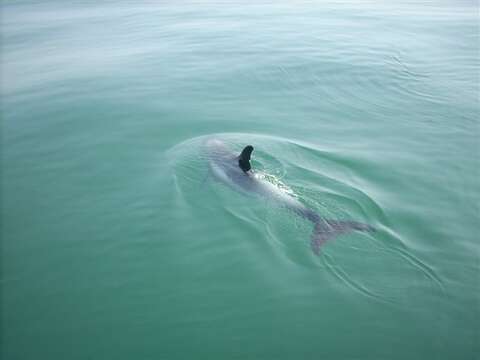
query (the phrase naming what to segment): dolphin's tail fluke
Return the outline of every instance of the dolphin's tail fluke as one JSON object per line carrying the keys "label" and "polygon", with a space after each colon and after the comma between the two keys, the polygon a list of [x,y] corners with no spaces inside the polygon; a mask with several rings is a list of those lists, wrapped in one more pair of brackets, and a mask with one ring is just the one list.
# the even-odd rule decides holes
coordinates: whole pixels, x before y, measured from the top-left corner
{"label": "dolphin's tail fluke", "polygon": [[353,231],[372,232],[376,231],[376,229],[370,225],[358,222],[352,221],[335,220],[325,219],[322,218],[315,222],[314,229],[311,238],[311,247],[313,252],[318,256],[320,252],[320,247],[327,241],[336,237],[340,235],[349,233]]}

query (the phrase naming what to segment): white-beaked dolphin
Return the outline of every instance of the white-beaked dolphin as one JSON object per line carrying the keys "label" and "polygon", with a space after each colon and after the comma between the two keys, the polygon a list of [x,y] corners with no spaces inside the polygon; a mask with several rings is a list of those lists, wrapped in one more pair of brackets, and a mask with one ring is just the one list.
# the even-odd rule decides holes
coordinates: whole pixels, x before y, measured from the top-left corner
{"label": "white-beaked dolphin", "polygon": [[264,174],[251,170],[250,159],[254,148],[250,144],[244,148],[240,155],[234,153],[221,141],[217,139],[209,139],[206,143],[207,156],[213,175],[219,180],[240,192],[255,194],[272,200],[303,218],[313,223],[314,229],[311,238],[311,247],[313,252],[318,255],[321,247],[326,241],[340,235],[355,231],[372,232],[376,230],[370,225],[354,221],[336,220],[323,218],[314,211],[308,208],[303,204],[287,190],[267,180]]}

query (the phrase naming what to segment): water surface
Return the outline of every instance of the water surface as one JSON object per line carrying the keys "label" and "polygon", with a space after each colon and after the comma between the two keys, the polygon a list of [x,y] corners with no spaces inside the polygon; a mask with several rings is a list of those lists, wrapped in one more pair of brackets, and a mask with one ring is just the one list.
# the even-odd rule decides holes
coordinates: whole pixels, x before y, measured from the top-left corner
{"label": "water surface", "polygon": [[[473,1],[372,2],[342,1],[316,2],[115,2],[4,1],[1,6],[2,209],[1,352],[5,359],[478,359],[480,299],[478,230],[479,216],[479,40],[478,3]],[[240,194],[210,178],[200,143],[212,135],[222,139],[236,152],[248,143],[255,146],[253,164],[278,184],[285,184],[299,200],[323,216],[366,222],[378,228],[375,234],[353,233],[331,240],[317,257],[310,251],[311,224],[263,200]]]}

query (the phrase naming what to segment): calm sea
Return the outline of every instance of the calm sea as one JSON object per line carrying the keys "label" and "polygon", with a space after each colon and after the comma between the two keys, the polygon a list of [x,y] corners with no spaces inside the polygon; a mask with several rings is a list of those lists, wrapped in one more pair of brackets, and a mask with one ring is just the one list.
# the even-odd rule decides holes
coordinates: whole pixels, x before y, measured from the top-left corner
{"label": "calm sea", "polygon": [[[1,306],[1,358],[6,360],[143,359],[332,359],[446,359],[480,359],[480,250],[478,233],[480,193],[479,98],[479,3],[475,1],[345,1],[102,1],[1,1],[1,14]],[[378,230],[374,233],[348,233],[326,243],[317,257],[309,248],[312,225],[287,210],[259,198],[245,196],[212,179],[203,152],[204,140],[215,136],[237,153],[248,143],[254,146],[253,166],[323,217],[367,222]]]}

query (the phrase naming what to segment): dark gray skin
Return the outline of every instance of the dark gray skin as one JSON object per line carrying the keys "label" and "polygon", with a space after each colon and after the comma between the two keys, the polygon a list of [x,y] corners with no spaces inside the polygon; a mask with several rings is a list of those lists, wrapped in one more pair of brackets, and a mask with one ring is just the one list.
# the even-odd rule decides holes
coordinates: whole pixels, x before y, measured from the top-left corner
{"label": "dark gray skin", "polygon": [[320,216],[312,210],[308,208],[289,192],[266,180],[264,174],[258,173],[251,170],[250,158],[253,148],[251,145],[245,147],[241,154],[237,155],[230,150],[222,141],[215,139],[210,139],[206,143],[207,156],[213,175],[219,180],[236,190],[243,193],[256,195],[273,200],[281,206],[286,208],[301,217],[313,223],[314,229],[311,238],[311,247],[313,252],[318,255],[320,252],[320,247],[327,241],[340,235],[355,231],[371,232],[376,230],[371,226],[360,222],[327,219]]}

